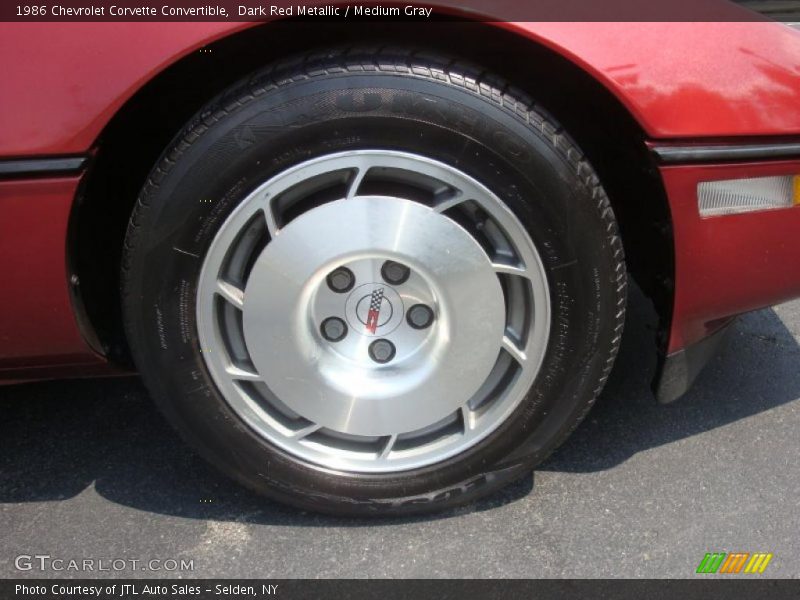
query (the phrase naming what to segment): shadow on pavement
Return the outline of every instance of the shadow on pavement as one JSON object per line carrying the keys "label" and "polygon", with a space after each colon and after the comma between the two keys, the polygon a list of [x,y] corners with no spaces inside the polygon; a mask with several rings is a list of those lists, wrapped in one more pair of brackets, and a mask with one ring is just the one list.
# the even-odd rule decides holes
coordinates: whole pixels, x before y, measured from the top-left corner
{"label": "shadow on pavement", "polygon": [[[299,526],[358,526],[431,520],[427,517],[396,519],[342,519],[303,512],[269,501],[230,481],[192,452],[166,422],[150,400],[142,384],[135,378],[38,383],[1,388],[0,395],[0,503],[59,501],[73,498],[93,486],[98,494],[111,501],[140,510],[188,518]],[[528,495],[533,487],[531,475],[490,497],[470,506],[433,516],[439,518],[494,508]]]}
{"label": "shadow on pavement", "polygon": [[[345,526],[388,524],[447,517],[494,508],[527,496],[534,486],[531,476],[476,504],[439,515],[409,519],[368,520],[340,519],[309,514],[271,503],[229,481],[192,453],[158,414],[137,378],[32,383],[0,389],[0,503],[59,501],[77,496],[92,486],[105,499],[140,510],[190,518],[290,525]],[[688,396],[670,406],[657,406],[648,388],[655,361],[648,358],[654,334],[654,318],[640,294],[634,291],[626,335],[616,368],[594,410],[574,434],[539,470],[585,472],[609,469],[641,451],[676,441],[770,409],[800,398],[800,347],[772,309],[745,316],[736,326],[725,349],[708,367]]]}

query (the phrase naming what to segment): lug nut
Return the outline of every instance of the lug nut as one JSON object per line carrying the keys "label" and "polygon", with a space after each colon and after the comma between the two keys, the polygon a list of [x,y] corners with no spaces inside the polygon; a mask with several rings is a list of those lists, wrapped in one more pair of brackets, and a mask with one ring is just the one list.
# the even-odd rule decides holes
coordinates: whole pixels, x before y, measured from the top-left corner
{"label": "lug nut", "polygon": [[348,329],[346,323],[341,319],[337,317],[329,317],[323,321],[320,328],[322,336],[327,340],[333,342],[337,342],[343,339],[347,335]]}
{"label": "lug nut", "polygon": [[353,287],[355,283],[355,277],[351,270],[345,267],[339,267],[330,273],[327,277],[327,283],[330,289],[338,293],[344,293],[350,291]]}
{"label": "lug nut", "polygon": [[410,326],[415,329],[424,329],[430,326],[434,318],[433,310],[429,306],[422,304],[414,304],[407,312],[407,321]]}
{"label": "lug nut", "polygon": [[373,341],[368,348],[368,352],[371,359],[376,362],[382,364],[389,362],[394,358],[396,351],[394,344],[388,340],[383,339]]}
{"label": "lug nut", "polygon": [[410,275],[410,269],[404,265],[400,263],[392,261],[385,261],[381,268],[381,275],[386,282],[394,285],[398,285],[407,281]]}

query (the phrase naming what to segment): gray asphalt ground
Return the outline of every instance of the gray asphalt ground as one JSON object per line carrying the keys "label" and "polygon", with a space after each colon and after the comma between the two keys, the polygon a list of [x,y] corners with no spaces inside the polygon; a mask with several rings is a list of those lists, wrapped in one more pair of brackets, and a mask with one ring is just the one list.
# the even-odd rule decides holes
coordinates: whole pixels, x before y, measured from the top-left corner
{"label": "gray asphalt ground", "polygon": [[[594,410],[565,445],[529,478],[476,505],[432,517],[376,521],[328,518],[301,512],[265,501],[227,481],[191,453],[160,418],[137,379],[37,383],[0,389],[0,576],[89,576],[93,573],[16,571],[13,558],[21,554],[43,554],[66,559],[193,559],[194,570],[181,575],[190,577],[691,577],[706,551],[771,552],[775,555],[764,576],[800,577],[800,464],[800,301],[748,315],[739,321],[725,348],[686,397],[672,406],[656,406],[648,388],[653,362],[644,358],[652,335],[651,316],[642,302],[634,302],[618,367]],[[124,570],[119,576],[167,576],[175,573]]]}

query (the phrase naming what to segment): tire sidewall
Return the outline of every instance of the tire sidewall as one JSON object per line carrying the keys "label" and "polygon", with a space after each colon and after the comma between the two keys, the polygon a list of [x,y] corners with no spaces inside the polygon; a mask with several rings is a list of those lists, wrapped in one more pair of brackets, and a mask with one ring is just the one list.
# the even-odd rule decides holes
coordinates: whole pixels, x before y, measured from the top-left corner
{"label": "tire sidewall", "polygon": [[[294,82],[254,95],[254,85],[230,93],[181,134],[154,172],[140,199],[144,209],[127,243],[133,249],[124,292],[129,337],[142,375],[170,420],[208,459],[250,487],[317,508],[333,505],[402,505],[396,500],[421,495],[433,502],[449,503],[452,493],[438,499],[433,491],[459,486],[466,481],[478,481],[473,487],[490,486],[492,471],[519,475],[544,458],[575,424],[606,370],[613,331],[608,316],[618,309],[612,287],[618,280],[617,267],[591,179],[556,149],[550,136],[559,135],[545,122],[532,122],[467,89],[424,78],[379,74],[325,76]],[[197,335],[196,304],[197,283],[204,256],[222,223],[250,192],[272,176],[300,162],[326,154],[357,149],[380,149],[408,151],[453,165],[487,186],[513,211],[531,235],[545,267],[551,302],[551,325],[547,351],[533,387],[511,417],[477,445],[449,460],[416,470],[391,474],[353,474],[332,471],[294,458],[254,433],[230,408],[217,389],[205,365]],[[224,99],[242,97],[237,104]]]}

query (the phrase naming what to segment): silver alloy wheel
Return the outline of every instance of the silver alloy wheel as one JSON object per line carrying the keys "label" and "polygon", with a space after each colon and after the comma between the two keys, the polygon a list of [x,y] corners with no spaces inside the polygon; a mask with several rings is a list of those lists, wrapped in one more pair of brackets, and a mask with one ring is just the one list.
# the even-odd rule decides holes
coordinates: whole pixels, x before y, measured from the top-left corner
{"label": "silver alloy wheel", "polygon": [[197,294],[198,331],[203,354],[211,375],[231,408],[259,435],[298,458],[338,471],[373,473],[408,470],[435,463],[465,451],[495,430],[519,405],[535,379],[545,353],[550,327],[550,300],[543,266],[531,239],[517,218],[490,190],[454,167],[414,154],[383,150],[363,150],[332,154],[309,160],[274,176],[246,197],[221,226],[204,259]]}

